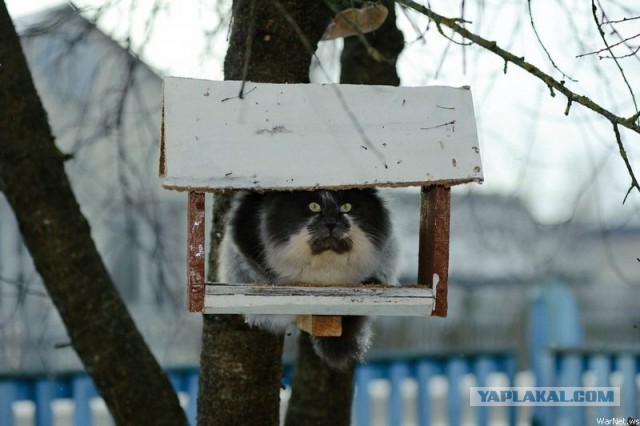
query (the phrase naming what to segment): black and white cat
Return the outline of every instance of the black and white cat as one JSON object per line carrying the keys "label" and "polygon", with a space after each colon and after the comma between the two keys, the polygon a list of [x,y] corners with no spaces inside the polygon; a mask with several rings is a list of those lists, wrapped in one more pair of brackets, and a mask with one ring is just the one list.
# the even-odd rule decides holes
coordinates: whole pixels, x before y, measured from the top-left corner
{"label": "black and white cat", "polygon": [[[284,284],[289,283],[349,284],[356,283],[396,283],[397,245],[388,212],[375,189],[362,190],[271,192],[267,193],[245,192],[237,194],[227,220],[227,230],[220,249],[219,282]],[[369,324],[365,317],[349,316],[343,318],[343,331],[341,337],[312,337],[315,352],[331,367],[342,368],[355,360],[361,359],[369,346],[370,336]],[[276,333],[284,333],[289,324],[296,320],[294,315],[246,315],[248,323]]]}

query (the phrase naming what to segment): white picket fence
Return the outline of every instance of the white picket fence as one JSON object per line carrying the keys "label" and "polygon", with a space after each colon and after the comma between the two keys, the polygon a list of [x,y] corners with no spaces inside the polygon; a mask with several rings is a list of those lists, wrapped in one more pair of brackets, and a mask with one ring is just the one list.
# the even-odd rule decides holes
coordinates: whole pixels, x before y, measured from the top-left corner
{"label": "white picket fence", "polygon": [[[372,404],[371,421],[370,426],[418,426],[418,382],[413,378],[403,379],[401,387],[402,403],[404,414],[403,425],[391,425],[389,419],[391,384],[388,379],[374,379],[368,385],[367,392]],[[428,385],[433,410],[430,424],[434,426],[445,426],[449,424],[447,417],[448,381],[445,376],[435,376]],[[51,401],[52,426],[74,426],[75,401],[71,398],[62,398]],[[36,426],[36,403],[30,400],[14,401],[12,408],[14,421],[13,426]],[[90,400],[91,426],[115,426],[113,421],[102,398],[96,396]],[[473,375],[466,375],[460,386],[463,411],[463,425],[476,425],[475,413],[468,403],[470,386],[476,386],[476,381]],[[505,407],[493,407],[489,412],[489,424],[497,426],[509,425],[509,415]],[[531,425],[531,410],[522,406],[518,411],[518,426]],[[508,386],[508,380],[505,374],[498,373],[490,376],[489,386]],[[533,384],[533,376],[529,371],[517,374],[516,385],[528,386]],[[281,392],[281,418],[284,418],[291,391],[289,387]],[[179,392],[181,404],[186,411],[189,404],[189,395],[184,392]],[[354,409],[354,424],[358,424],[356,414]]]}
{"label": "white picket fence", "polygon": [[[481,356],[399,360],[361,365],[356,371],[356,390],[353,409],[353,424],[360,426],[502,426],[506,425],[523,426],[533,424],[534,414],[543,425],[573,425],[576,418],[583,419],[583,424],[597,424],[597,418],[608,421],[640,417],[638,410],[640,355],[613,356],[609,363],[592,362],[601,359],[602,355],[582,357],[572,364],[572,354],[560,353],[553,363],[559,367],[554,386],[611,386],[621,388],[621,405],[612,407],[548,407],[536,413],[534,407],[471,407],[469,401],[469,388],[473,386],[535,386],[536,381],[532,371],[514,373],[514,365],[508,357],[480,355]],[[30,381],[23,379],[9,380],[0,378],[0,426],[110,426],[114,425],[105,405],[85,373],[54,379],[32,378],[29,393],[21,393],[18,387]],[[197,389],[197,370],[168,372],[177,391],[190,423],[195,425]],[[289,386],[281,392],[281,416],[283,418],[291,392]],[[619,362],[628,358],[634,362],[630,363]],[[573,383],[565,382],[568,377]]]}

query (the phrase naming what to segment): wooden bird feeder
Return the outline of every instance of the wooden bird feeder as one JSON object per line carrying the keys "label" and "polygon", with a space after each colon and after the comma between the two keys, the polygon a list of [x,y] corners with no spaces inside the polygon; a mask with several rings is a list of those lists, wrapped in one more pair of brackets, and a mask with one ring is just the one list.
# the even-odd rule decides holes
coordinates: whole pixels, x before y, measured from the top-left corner
{"label": "wooden bird feeder", "polygon": [[[468,88],[436,87],[393,87],[385,86],[245,83],[243,96],[239,97],[241,81],[211,81],[170,77],[165,79],[160,166],[161,185],[170,190],[188,191],[188,309],[192,312],[231,314],[297,314],[300,328],[317,335],[339,335],[341,315],[446,316],[449,246],[450,186],[483,180],[471,92]],[[409,286],[371,285],[324,286],[309,284],[271,285],[264,283],[205,283],[205,210],[204,193],[234,190],[276,191],[421,186],[418,284]]]}

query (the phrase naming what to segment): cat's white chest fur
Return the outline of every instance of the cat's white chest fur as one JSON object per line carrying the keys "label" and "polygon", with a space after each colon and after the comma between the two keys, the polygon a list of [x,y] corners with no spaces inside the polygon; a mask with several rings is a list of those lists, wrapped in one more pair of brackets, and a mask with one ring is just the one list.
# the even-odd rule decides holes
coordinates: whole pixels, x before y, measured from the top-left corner
{"label": "cat's white chest fur", "polygon": [[339,253],[329,250],[317,254],[313,253],[309,244],[311,236],[306,229],[296,234],[292,235],[286,243],[277,245],[269,243],[270,247],[266,251],[266,262],[277,277],[277,283],[301,283],[336,284],[359,283],[368,278],[379,260],[378,258],[379,252],[371,241],[357,225],[352,224],[349,235],[353,242],[352,249],[344,253]]}

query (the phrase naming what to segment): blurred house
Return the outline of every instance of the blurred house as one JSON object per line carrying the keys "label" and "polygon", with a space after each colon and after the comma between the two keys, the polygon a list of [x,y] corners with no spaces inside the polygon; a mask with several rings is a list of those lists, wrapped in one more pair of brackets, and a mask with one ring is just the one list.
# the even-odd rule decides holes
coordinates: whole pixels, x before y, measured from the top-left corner
{"label": "blurred house", "polygon": [[[162,190],[157,177],[162,78],[130,52],[102,33],[72,8],[62,7],[18,21],[23,46],[60,150],[71,157],[65,165],[83,212],[90,221],[93,236],[113,278],[143,334],[159,361],[167,367],[198,363],[200,340],[200,315],[185,312],[185,287],[186,195]],[[574,221],[556,226],[539,226],[519,199],[468,192],[455,192],[452,202],[449,316],[445,318],[380,318],[376,323],[376,337],[372,353],[422,352],[493,351],[527,347],[528,311],[535,287],[552,280],[564,281],[578,294],[587,343],[607,345],[640,343],[640,261],[640,226],[627,225],[609,230]],[[20,236],[11,209],[0,197],[0,372],[39,371],[80,368],[58,315],[48,298]],[[388,192],[389,206],[404,247],[400,278],[405,283],[415,282],[417,271],[419,197],[417,191],[395,190]]]}
{"label": "blurred house", "polygon": [[[514,350],[520,355],[521,367],[528,365],[530,306],[540,289],[553,282],[563,282],[575,295],[581,314],[576,320],[582,324],[585,345],[610,349],[622,346],[640,346],[640,226],[631,223],[596,227],[576,220],[558,225],[544,226],[537,223],[521,201],[512,196],[469,194],[452,196],[448,314],[447,318],[379,318],[376,324],[376,338],[372,350],[383,353],[454,353],[458,351],[487,351]],[[405,252],[401,280],[406,283],[414,283],[417,277],[419,200],[417,194],[394,192],[390,196],[397,227],[403,238]]]}
{"label": "blurred house", "polygon": [[[21,19],[16,23],[35,84],[46,109],[58,149],[69,157],[65,166],[81,208],[91,225],[92,235],[116,285],[141,330],[162,362],[174,364],[193,362],[199,354],[200,317],[185,313],[184,273],[186,224],[185,205],[186,195],[162,190],[157,179],[162,80],[158,75],[138,58],[104,34],[71,7],[64,6]],[[22,244],[11,209],[2,197],[0,201],[0,371],[19,369],[79,368],[73,349],[65,346],[68,339],[58,315],[47,296],[26,249]]]}

